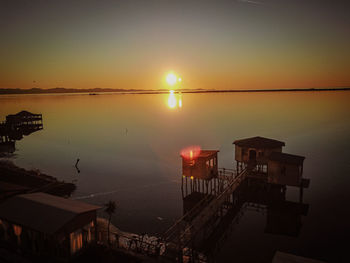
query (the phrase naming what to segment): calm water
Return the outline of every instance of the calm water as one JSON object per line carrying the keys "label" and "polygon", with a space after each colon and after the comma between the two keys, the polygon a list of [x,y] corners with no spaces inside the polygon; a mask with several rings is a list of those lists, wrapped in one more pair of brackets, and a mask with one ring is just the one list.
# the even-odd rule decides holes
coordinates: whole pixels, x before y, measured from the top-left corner
{"label": "calm water", "polygon": [[[101,205],[112,199],[118,202],[118,210],[112,222],[123,230],[141,233],[161,233],[182,215],[181,176],[181,165],[180,150],[190,145],[198,145],[205,149],[219,149],[219,167],[233,168],[233,140],[257,135],[286,141],[285,152],[306,156],[303,176],[311,179],[311,185],[304,193],[304,202],[310,205],[308,215],[302,218],[302,227],[298,237],[289,237],[264,233],[266,222],[266,214],[247,210],[238,224],[234,226],[218,257],[219,261],[228,262],[230,257],[237,262],[270,262],[275,251],[279,250],[333,262],[346,262],[350,232],[350,178],[350,139],[350,92],[338,92],[233,93],[229,94],[182,94],[182,107],[169,108],[180,97],[170,98],[166,95],[45,95],[0,96],[0,121],[10,114],[23,110],[43,114],[44,129],[25,137],[16,143],[17,150],[13,160],[17,165],[27,168],[35,168],[63,180],[76,182],[77,189],[72,198]],[[298,192],[292,188],[288,188],[287,195],[290,200],[296,201]],[[80,158],[79,175],[74,166],[76,158]]]}

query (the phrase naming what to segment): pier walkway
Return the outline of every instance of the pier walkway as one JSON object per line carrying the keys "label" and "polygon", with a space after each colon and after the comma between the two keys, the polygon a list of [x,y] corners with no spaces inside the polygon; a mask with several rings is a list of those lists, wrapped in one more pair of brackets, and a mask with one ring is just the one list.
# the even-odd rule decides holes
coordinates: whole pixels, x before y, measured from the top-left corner
{"label": "pier walkway", "polygon": [[207,195],[197,204],[174,224],[174,225],[167,230],[163,236],[163,240],[168,244],[167,247],[166,253],[181,253],[182,248],[188,246],[196,235],[220,210],[226,201],[229,201],[234,192],[249,174],[248,170],[244,169],[242,172],[235,176],[236,175],[230,171],[227,175],[225,172],[221,172],[219,176],[222,180],[223,184],[219,192],[214,195]]}

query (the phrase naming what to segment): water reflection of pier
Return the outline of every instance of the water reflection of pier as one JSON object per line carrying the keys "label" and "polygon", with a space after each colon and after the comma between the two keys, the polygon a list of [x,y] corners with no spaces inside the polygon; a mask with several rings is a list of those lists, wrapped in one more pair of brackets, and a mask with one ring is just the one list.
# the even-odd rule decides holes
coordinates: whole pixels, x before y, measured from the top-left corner
{"label": "water reflection of pier", "polygon": [[[262,213],[266,215],[266,220],[265,233],[293,236],[298,236],[302,223],[301,217],[306,215],[308,210],[308,205],[298,202],[294,202],[286,200],[286,189],[284,186],[272,185],[257,179],[247,177],[235,190],[230,200],[223,202],[216,213],[206,220],[202,227],[198,228],[186,245],[192,249],[188,250],[188,254],[189,258],[197,258],[196,253],[200,252],[207,256],[209,261],[216,256],[226,240],[231,234],[234,227],[241,219],[245,212],[251,210]],[[208,198],[206,194],[194,192],[183,199],[184,213],[185,215],[195,207],[205,205],[204,203],[200,204],[203,199]],[[194,223],[191,218],[187,218],[188,225]],[[217,198],[213,195],[212,199]]]}
{"label": "water reflection of pier", "polygon": [[[283,142],[260,137],[255,137],[233,142],[235,146],[236,169],[218,169],[217,151],[201,151],[197,154],[191,151],[188,155],[182,154],[183,164],[182,189],[183,203],[183,216],[170,228],[166,232],[163,237],[168,244],[165,255],[176,259],[176,261],[182,262],[185,258],[192,262],[197,262],[202,252],[210,262],[211,256],[215,255],[230,232],[235,222],[238,222],[245,211],[251,209],[263,212],[267,215],[266,233],[279,234],[297,236],[301,226],[301,216],[307,214],[308,206],[302,203],[304,187],[308,187],[309,181],[302,177],[304,157],[282,153]],[[286,201],[287,186],[295,186],[300,188],[299,202]]]}
{"label": "water reflection of pier", "polygon": [[42,114],[34,114],[27,111],[22,111],[18,113],[6,116],[6,121],[0,123],[0,152],[14,153],[15,149],[15,142],[22,139],[24,135],[26,136],[30,134],[39,130],[43,129]]}

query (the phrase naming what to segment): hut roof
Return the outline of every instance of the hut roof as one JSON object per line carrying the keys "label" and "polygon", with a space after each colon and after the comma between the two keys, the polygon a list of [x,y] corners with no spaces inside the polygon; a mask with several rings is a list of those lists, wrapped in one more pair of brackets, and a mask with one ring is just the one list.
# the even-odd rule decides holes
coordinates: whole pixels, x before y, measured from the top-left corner
{"label": "hut roof", "polygon": [[214,155],[218,152],[220,151],[218,150],[201,150],[199,155],[198,158],[206,158],[210,157]]}
{"label": "hut roof", "polygon": [[21,111],[15,114],[11,114],[6,117],[8,119],[15,118],[19,118],[24,117],[22,118],[36,117],[40,117],[41,114],[35,114],[28,111],[22,110],[24,111]]}
{"label": "hut roof", "polygon": [[45,233],[52,234],[56,232],[75,217],[80,214],[99,209],[100,207],[77,201],[51,195],[44,193],[32,193],[30,194],[24,194],[13,197],[6,200],[0,204],[0,218],[4,219],[13,223],[23,226]]}
{"label": "hut roof", "polygon": [[269,160],[286,163],[291,164],[298,164],[296,165],[302,164],[305,158],[306,157],[301,156],[284,153],[277,152],[273,152],[269,157]]}
{"label": "hut roof", "polygon": [[39,114],[35,114],[24,110],[22,111],[21,111],[14,115],[17,116],[30,116],[41,115]]}
{"label": "hut roof", "polygon": [[285,146],[285,143],[281,141],[276,140],[262,137],[258,136],[255,137],[247,138],[235,141],[232,143],[238,146],[244,147],[263,148],[275,148]]}

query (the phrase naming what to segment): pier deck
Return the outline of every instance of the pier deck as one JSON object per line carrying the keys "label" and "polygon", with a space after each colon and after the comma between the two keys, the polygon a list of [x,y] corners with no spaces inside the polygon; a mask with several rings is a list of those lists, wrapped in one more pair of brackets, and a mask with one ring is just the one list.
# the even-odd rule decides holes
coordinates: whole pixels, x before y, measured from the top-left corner
{"label": "pier deck", "polygon": [[248,170],[245,169],[236,176],[226,176],[221,173],[221,177],[225,179],[227,185],[216,195],[207,195],[195,206],[182,217],[164,234],[163,239],[169,244],[167,248],[167,253],[175,254],[191,243],[196,234],[211,220],[215,214],[219,213],[221,208],[227,200],[230,200],[231,196],[248,175]]}

